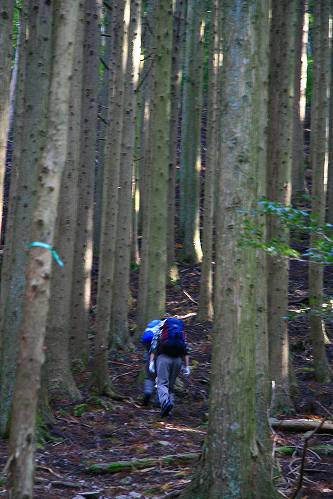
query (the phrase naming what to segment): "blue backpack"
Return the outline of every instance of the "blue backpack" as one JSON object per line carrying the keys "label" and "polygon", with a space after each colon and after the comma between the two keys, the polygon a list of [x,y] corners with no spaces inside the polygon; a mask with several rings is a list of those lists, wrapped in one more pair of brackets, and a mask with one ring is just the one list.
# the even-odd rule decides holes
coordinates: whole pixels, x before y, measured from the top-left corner
{"label": "blue backpack", "polygon": [[172,357],[181,357],[185,355],[186,351],[186,347],[184,327],[184,323],[182,320],[174,318],[167,318],[163,323],[161,327],[161,335],[160,342],[159,353],[165,354]]}
{"label": "blue backpack", "polygon": [[141,338],[141,342],[146,348],[150,347],[151,342],[155,332],[158,328],[158,327],[161,322],[160,320],[153,320],[147,324],[147,326]]}

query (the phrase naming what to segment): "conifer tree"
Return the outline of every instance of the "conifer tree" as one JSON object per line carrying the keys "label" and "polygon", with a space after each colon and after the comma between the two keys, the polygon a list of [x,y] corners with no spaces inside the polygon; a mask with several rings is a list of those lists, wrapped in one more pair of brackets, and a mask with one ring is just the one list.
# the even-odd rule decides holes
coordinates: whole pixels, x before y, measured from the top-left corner
{"label": "conifer tree", "polygon": [[[54,42],[52,50],[52,75],[50,82],[46,147],[39,158],[38,183],[36,190],[36,204],[33,214],[31,238],[34,243],[30,248],[27,268],[24,304],[24,312],[21,329],[17,376],[13,404],[10,434],[9,457],[9,497],[20,499],[33,497],[33,483],[36,415],[42,365],[44,360],[44,342],[49,301],[50,280],[53,255],[53,245],[62,172],[65,164],[68,135],[69,99],[79,1],[57,0],[55,4],[52,35]],[[62,271],[58,267],[53,271]]]}
{"label": "conifer tree", "polygon": [[10,109],[10,91],[11,69],[13,54],[13,42],[12,37],[14,4],[14,0],[2,0],[0,8],[0,89],[0,232],[1,234],[2,216],[2,211],[4,180],[7,146]]}
{"label": "conifer tree", "polygon": [[[329,22],[330,6],[330,0],[323,0],[314,4],[314,20],[313,39],[314,57],[313,80],[313,89],[311,109],[311,145],[312,187],[311,197],[312,205],[312,213],[316,216],[319,223],[323,223],[325,219],[326,191],[328,156],[328,101],[330,78]],[[315,375],[318,381],[326,382],[330,379],[331,371],[326,353],[325,345],[324,322],[320,315],[316,311],[323,301],[323,276],[324,268],[320,263],[309,262],[309,303],[315,310],[310,316],[310,336],[313,352]],[[314,246],[317,235],[311,235],[310,247]]]}
{"label": "conifer tree", "polygon": [[[293,97],[295,57],[295,38],[296,0],[284,0],[280,2],[272,2],[272,13],[270,47],[270,66],[268,116],[268,154],[267,195],[270,200],[290,206],[291,198],[292,142],[292,133],[294,101]],[[289,375],[290,370],[289,359],[288,325],[285,319],[288,307],[288,260],[283,258],[268,257],[268,323],[270,343],[271,373],[275,386],[273,397],[273,408],[278,412],[283,412],[291,410],[293,406],[290,396]],[[267,234],[269,240],[276,238],[281,239],[288,244],[289,240],[289,232],[276,217],[268,220]]]}
{"label": "conifer tree", "polygon": [[[21,70],[18,93],[24,96],[24,106],[21,117],[20,136],[15,155],[20,162],[15,165],[18,173],[15,189],[16,194],[11,213],[14,221],[11,236],[7,243],[11,245],[5,252],[7,260],[3,262],[3,271],[6,276],[7,288],[2,306],[1,327],[0,394],[0,433],[6,433],[15,382],[18,342],[18,334],[21,327],[27,258],[27,247],[30,242],[31,221],[35,202],[35,192],[37,181],[37,168],[42,152],[45,148],[48,110],[48,96],[51,58],[51,25],[53,4],[34,0],[28,5],[27,28],[28,38],[23,50],[25,54],[22,60],[25,66]],[[38,89],[34,82],[38,81]]]}
{"label": "conifer tree", "polygon": [[[267,60],[268,36],[259,35],[258,30],[267,30],[268,10],[263,3],[256,0],[249,1],[227,0],[218,4],[218,16],[223,19],[223,59],[221,104],[222,108],[221,149],[221,172],[218,189],[218,206],[216,234],[216,271],[214,337],[212,348],[212,370],[209,409],[208,431],[199,468],[189,489],[182,497],[194,499],[215,498],[244,498],[249,499],[275,497],[269,475],[258,464],[258,457],[263,450],[256,445],[255,404],[256,283],[256,264],[255,249],[239,245],[242,217],[241,210],[252,210],[255,205],[257,193],[256,177],[259,145],[265,140],[263,134],[265,123],[260,121],[256,107],[260,95],[265,89],[265,78],[259,78],[258,50],[263,51]],[[257,480],[265,481],[267,488],[259,491]]]}
{"label": "conifer tree", "polygon": [[172,49],[172,19],[173,13],[171,0],[165,1],[159,0],[154,3],[154,63],[152,71],[152,89],[150,119],[149,125],[150,137],[149,157],[145,158],[146,162],[145,168],[149,176],[149,190],[148,194],[149,204],[143,222],[147,229],[144,233],[146,250],[143,254],[141,277],[139,292],[146,298],[143,302],[144,322],[163,315],[165,308],[166,278],[167,270],[167,203],[169,160],[170,106],[171,53]]}
{"label": "conifer tree", "polygon": [[85,0],[85,32],[83,45],[84,55],[81,126],[80,148],[80,167],[78,183],[79,192],[78,197],[77,218],[75,236],[75,249],[73,267],[73,276],[71,324],[71,337],[72,359],[79,365],[86,365],[88,358],[88,337],[89,317],[91,301],[91,279],[93,248],[93,221],[94,199],[96,157],[98,86],[99,50],[100,43],[99,16],[99,0]]}
{"label": "conifer tree", "polygon": [[200,200],[200,172],[201,168],[200,147],[200,130],[202,99],[203,55],[203,8],[201,0],[195,0],[187,5],[185,60],[182,111],[181,170],[180,225],[183,241],[183,253],[182,258],[189,263],[199,263],[202,258],[202,252],[200,238],[200,212],[199,208]]}

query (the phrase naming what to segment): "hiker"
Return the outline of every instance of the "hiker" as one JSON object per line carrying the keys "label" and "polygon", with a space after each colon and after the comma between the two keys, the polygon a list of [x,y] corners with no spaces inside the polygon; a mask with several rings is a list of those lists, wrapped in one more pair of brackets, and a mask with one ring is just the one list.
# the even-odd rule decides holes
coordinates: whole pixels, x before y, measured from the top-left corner
{"label": "hiker", "polygon": [[151,399],[155,386],[155,379],[156,377],[155,372],[151,373],[149,369],[150,357],[149,351],[150,351],[151,344],[154,334],[159,328],[162,323],[162,320],[154,320],[149,322],[141,338],[141,342],[145,349],[144,357],[145,365],[146,376],[144,380],[143,389],[143,405],[147,406]]}
{"label": "hiker", "polygon": [[184,329],[184,322],[177,318],[166,318],[156,330],[152,339],[150,348],[149,371],[152,375],[157,374],[157,392],[161,407],[161,417],[169,416],[174,404],[174,396],[173,389],[175,381],[181,370],[184,362],[183,375],[190,376],[189,355],[189,349],[186,340]]}

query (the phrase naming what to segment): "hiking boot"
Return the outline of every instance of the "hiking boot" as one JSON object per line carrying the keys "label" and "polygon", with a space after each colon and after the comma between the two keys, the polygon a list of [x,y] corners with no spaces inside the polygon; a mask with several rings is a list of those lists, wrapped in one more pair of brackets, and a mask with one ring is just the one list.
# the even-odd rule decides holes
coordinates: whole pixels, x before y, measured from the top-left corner
{"label": "hiking boot", "polygon": [[142,400],[142,404],[145,406],[148,406],[150,401],[151,396],[152,395],[147,393],[145,394],[144,395]]}
{"label": "hiking boot", "polygon": [[173,407],[173,404],[169,401],[162,406],[161,413],[160,412],[161,417],[165,417],[168,416],[171,411]]}

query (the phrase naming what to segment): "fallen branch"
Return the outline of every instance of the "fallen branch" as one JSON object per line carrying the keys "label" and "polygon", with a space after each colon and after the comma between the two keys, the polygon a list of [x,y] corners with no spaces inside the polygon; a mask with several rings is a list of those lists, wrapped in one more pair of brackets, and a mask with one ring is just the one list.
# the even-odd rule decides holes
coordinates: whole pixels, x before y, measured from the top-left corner
{"label": "fallen branch", "polygon": [[[281,420],[274,418],[269,418],[269,422],[271,426],[275,429],[300,432],[305,431],[314,430],[317,428],[320,421],[311,419],[285,419]],[[326,421],[320,426],[320,431],[333,432],[333,422]]]}
{"label": "fallen branch", "polygon": [[296,489],[291,497],[291,499],[296,499],[303,486],[304,474],[305,462],[306,456],[306,452],[308,447],[308,443],[315,433],[319,431],[325,423],[327,417],[326,415],[313,431],[309,432],[304,439],[304,443],[301,462],[299,476],[298,484],[296,488]]}
{"label": "fallen branch", "polygon": [[195,461],[199,458],[199,454],[195,453],[188,453],[184,454],[170,455],[151,458],[134,459],[127,461],[118,461],[111,463],[94,464],[85,469],[86,472],[95,474],[108,473],[115,473],[123,471],[134,471],[138,469],[142,469],[147,467],[174,464],[186,464]]}

